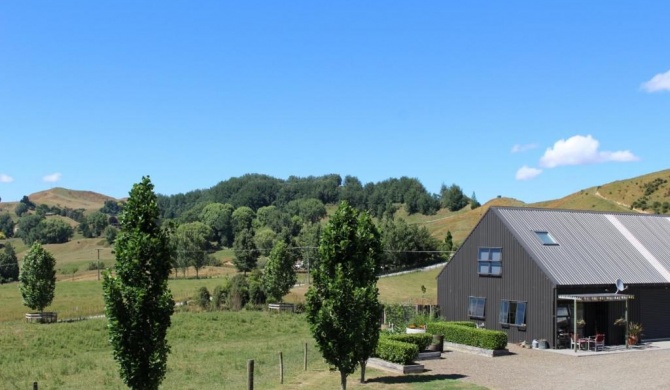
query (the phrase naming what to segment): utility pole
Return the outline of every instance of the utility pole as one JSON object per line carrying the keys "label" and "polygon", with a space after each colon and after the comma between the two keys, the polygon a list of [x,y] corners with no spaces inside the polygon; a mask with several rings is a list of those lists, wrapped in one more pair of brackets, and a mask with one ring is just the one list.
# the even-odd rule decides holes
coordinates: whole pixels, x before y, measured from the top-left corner
{"label": "utility pole", "polygon": [[101,248],[97,248],[97,267],[96,265],[97,271],[97,279],[99,282],[100,278],[100,251],[102,250]]}

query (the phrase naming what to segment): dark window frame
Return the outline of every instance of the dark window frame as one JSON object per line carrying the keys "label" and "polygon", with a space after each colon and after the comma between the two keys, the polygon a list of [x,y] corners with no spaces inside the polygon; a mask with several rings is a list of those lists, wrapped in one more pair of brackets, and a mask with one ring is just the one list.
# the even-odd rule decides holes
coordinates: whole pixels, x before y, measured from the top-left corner
{"label": "dark window frame", "polygon": [[559,244],[550,232],[541,230],[536,230],[538,231],[534,231],[534,232],[536,236],[544,246],[558,246]]}
{"label": "dark window frame", "polygon": [[474,319],[480,319],[484,321],[485,317],[486,297],[481,297],[469,296],[468,317]]}
{"label": "dark window frame", "polygon": [[522,301],[502,299],[501,301],[499,315],[499,323],[504,327],[511,327],[511,326],[525,329],[527,325],[526,322],[528,301]]}
{"label": "dark window frame", "polygon": [[[481,247],[478,249],[477,266],[477,271],[480,276],[490,276],[497,277],[502,276],[502,247]],[[481,256],[486,253],[485,257]],[[495,254],[499,255],[496,258]]]}

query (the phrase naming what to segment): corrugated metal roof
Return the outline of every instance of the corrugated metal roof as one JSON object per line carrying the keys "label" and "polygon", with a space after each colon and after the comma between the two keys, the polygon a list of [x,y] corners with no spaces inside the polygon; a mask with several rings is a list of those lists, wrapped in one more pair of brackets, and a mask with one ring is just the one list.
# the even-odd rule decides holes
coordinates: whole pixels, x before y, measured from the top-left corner
{"label": "corrugated metal roof", "polygon": [[[655,215],[524,208],[491,208],[500,217],[538,264],[557,285],[574,285],[613,284],[617,279],[621,279],[627,284],[670,283],[670,217]],[[544,245],[536,235],[535,231],[546,231],[557,241],[558,245]]]}

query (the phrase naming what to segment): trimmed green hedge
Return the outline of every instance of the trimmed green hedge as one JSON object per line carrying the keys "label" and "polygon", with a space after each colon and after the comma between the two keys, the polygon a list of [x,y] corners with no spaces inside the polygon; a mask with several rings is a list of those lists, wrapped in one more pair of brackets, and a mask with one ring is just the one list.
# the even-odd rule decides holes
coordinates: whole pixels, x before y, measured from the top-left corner
{"label": "trimmed green hedge", "polygon": [[417,345],[405,342],[390,339],[386,337],[384,337],[379,339],[379,341],[374,356],[394,363],[408,365],[418,356],[419,350]]}
{"label": "trimmed green hedge", "polygon": [[420,351],[424,351],[432,342],[433,334],[425,333],[418,333],[414,334],[390,334],[384,337],[391,340],[399,341],[413,344],[417,346]]}
{"label": "trimmed green hedge", "polygon": [[464,322],[432,322],[427,325],[427,332],[434,334],[440,334],[444,335],[444,341],[472,346],[481,348],[494,350],[499,349],[505,349],[508,341],[506,332],[471,327],[469,324],[464,326]]}

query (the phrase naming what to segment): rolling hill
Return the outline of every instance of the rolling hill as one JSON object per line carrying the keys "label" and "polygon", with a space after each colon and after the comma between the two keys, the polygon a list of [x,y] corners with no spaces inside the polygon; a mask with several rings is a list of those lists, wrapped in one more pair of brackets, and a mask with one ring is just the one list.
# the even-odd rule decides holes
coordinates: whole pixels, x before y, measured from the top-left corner
{"label": "rolling hill", "polygon": [[[551,208],[620,212],[655,212],[654,205],[660,212],[669,213],[662,208],[666,205],[670,208],[670,186],[667,182],[670,178],[670,169],[632,178],[587,188],[559,199],[551,200],[535,203],[526,203],[517,199],[501,197],[490,200],[480,207],[473,210],[467,207],[454,213],[442,208],[436,215],[407,214],[401,206],[396,214],[396,218],[404,218],[408,223],[426,227],[433,236],[442,241],[450,230],[455,243],[459,243],[463,241],[485,212],[492,206],[505,206]],[[65,207],[76,209],[81,208],[89,212],[100,209],[106,200],[116,200],[111,197],[89,191],[80,191],[61,188],[48,189],[28,196],[34,203]],[[60,244],[60,248],[51,248],[59,254],[59,259],[83,265],[84,261],[93,260],[98,253],[93,249],[102,247],[101,239],[86,239],[77,234],[71,243]],[[0,212],[9,212],[15,220],[14,209],[17,203],[0,203]],[[17,243],[19,256],[26,246]],[[330,213],[335,207],[328,207]]]}

